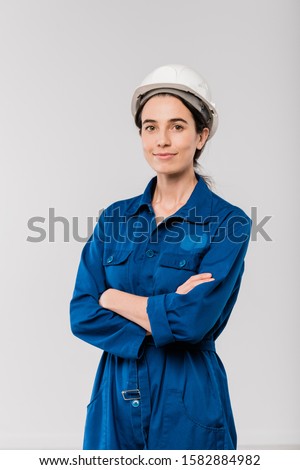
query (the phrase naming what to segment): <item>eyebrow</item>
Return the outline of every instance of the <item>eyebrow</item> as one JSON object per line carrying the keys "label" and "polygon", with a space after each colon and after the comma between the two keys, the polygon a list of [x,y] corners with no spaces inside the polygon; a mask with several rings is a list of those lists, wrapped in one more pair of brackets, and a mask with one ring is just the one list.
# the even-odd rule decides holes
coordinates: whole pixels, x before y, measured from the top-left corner
{"label": "eyebrow", "polygon": [[[188,122],[182,118],[173,118],[168,121],[169,122],[179,122],[177,121],[184,122],[186,124],[188,124]],[[157,121],[152,119],[148,119],[144,120],[142,124],[144,125],[146,123],[157,123]]]}

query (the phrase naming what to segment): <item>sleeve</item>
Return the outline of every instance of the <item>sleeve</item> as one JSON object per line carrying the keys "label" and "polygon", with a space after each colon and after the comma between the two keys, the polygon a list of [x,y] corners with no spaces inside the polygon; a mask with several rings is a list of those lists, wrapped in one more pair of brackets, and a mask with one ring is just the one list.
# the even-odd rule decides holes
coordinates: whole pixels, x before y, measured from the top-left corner
{"label": "sleeve", "polygon": [[220,225],[200,266],[199,273],[210,272],[216,280],[198,285],[185,294],[171,293],[156,295],[149,297],[147,303],[147,311],[151,325],[152,335],[156,346],[160,347],[175,341],[180,341],[194,343],[200,342],[214,327],[222,331],[221,324],[225,325],[236,300],[244,268],[244,259],[248,246],[251,228],[251,219],[245,214],[241,216],[228,218]]}
{"label": "sleeve", "polygon": [[104,210],[100,216],[93,233],[83,248],[76,277],[75,285],[70,305],[70,320],[72,333],[79,338],[103,350],[121,357],[135,359],[139,357],[141,352],[141,346],[147,332],[138,325],[124,318],[112,311],[105,309],[98,303],[100,296],[107,288],[105,280],[105,274],[102,259],[103,255],[104,233]]}

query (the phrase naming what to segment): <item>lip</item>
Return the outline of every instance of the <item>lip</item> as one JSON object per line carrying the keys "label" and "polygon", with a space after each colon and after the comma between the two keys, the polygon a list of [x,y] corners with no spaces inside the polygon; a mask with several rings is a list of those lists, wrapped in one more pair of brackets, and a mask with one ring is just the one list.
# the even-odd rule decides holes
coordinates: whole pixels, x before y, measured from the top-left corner
{"label": "lip", "polygon": [[155,153],[157,154],[152,154],[156,157],[162,159],[167,159],[171,158],[177,154],[175,153]]}

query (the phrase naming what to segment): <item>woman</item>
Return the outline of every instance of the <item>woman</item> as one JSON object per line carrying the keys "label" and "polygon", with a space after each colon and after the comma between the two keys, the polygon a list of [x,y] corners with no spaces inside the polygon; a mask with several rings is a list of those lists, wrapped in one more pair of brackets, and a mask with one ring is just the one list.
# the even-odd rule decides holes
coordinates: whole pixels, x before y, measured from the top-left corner
{"label": "woman", "polygon": [[244,267],[244,260],[249,240],[251,221],[244,212],[213,193],[197,170],[197,161],[208,139],[212,137],[217,128],[217,113],[211,101],[207,84],[196,72],[184,66],[170,65],[155,69],[135,91],[132,101],[132,111],[140,131],[145,158],[156,174],[148,184],[143,194],[113,203],[102,212],[92,236],[83,248],[74,291],[70,306],[72,332],[77,336],[103,350],[87,412],[84,441],[84,449],[236,449],[236,434],[224,366],[215,351],[215,341],[224,328],[237,298]]}

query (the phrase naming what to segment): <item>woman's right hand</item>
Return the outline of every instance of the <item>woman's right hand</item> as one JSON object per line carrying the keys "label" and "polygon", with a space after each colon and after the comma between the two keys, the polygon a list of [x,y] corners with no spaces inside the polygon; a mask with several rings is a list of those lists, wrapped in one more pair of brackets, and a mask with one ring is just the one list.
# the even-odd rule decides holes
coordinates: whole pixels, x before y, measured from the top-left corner
{"label": "woman's right hand", "polygon": [[214,280],[211,273],[200,273],[202,274],[193,275],[186,281],[178,287],[175,293],[182,294],[186,294],[196,286],[203,283],[210,282]]}

